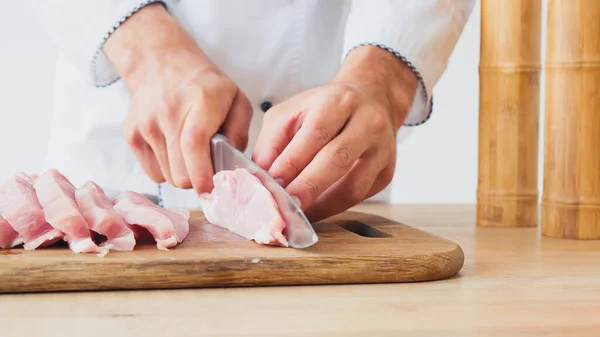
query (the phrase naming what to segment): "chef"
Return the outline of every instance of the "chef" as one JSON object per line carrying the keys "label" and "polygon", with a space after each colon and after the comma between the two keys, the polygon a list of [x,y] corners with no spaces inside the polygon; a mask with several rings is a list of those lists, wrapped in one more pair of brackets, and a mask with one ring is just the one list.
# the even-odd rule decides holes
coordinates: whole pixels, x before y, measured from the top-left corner
{"label": "chef", "polygon": [[395,171],[397,142],[413,127],[426,122],[432,113],[432,90],[445,70],[449,57],[471,12],[474,0],[223,0],[205,1],[183,0],[110,0],[29,0],[40,21],[58,46],[52,129],[45,166],[60,169],[76,186],[91,179],[110,191],[127,189],[159,196],[162,206],[198,208],[197,193],[210,192],[213,186],[209,140],[219,129],[235,145],[278,180],[313,221],[338,213],[366,199],[384,200]]}

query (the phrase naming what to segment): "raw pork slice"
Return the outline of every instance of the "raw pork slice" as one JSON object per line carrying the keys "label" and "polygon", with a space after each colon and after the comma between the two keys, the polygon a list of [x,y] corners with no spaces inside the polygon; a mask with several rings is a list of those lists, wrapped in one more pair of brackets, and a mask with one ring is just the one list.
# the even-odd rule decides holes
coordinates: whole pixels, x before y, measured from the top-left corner
{"label": "raw pork slice", "polygon": [[0,248],[11,248],[19,245],[22,243],[22,239],[19,235],[10,225],[5,219],[0,216]]}
{"label": "raw pork slice", "polygon": [[39,201],[44,211],[46,221],[65,234],[65,241],[67,241],[71,250],[77,253],[99,253],[99,256],[104,256],[108,251],[108,247],[99,247],[93,242],[88,224],[80,212],[75,199],[75,187],[60,173],[55,169],[50,169],[44,173],[35,181],[34,186]]}
{"label": "raw pork slice", "polygon": [[29,250],[33,250],[39,247],[49,246],[62,238],[63,234],[51,226],[45,219],[44,213],[36,195],[33,185],[33,179],[21,171],[0,186],[0,214],[19,235],[24,244],[24,249]]}
{"label": "raw pork slice", "polygon": [[288,246],[288,242],[282,233],[286,226],[278,207],[271,194],[263,185],[258,178],[245,169],[238,169],[230,171],[221,171],[213,176],[214,188],[211,193],[201,194],[199,198],[203,212],[208,221],[214,224],[225,228],[249,240],[253,240],[258,243],[279,246]]}
{"label": "raw pork slice", "polygon": [[163,250],[167,250],[172,247],[183,241],[189,232],[189,211],[180,209],[166,209],[158,206],[141,194],[131,191],[123,191],[117,198],[114,207],[115,211],[121,215],[129,224],[143,227],[151,233],[157,243],[157,248]]}
{"label": "raw pork slice", "polygon": [[107,240],[101,243],[99,247],[107,247],[114,250],[125,251],[129,251],[133,250],[136,243],[134,233],[127,222],[113,209],[113,203],[99,186],[93,182],[89,181],[75,191],[75,198],[81,213],[87,222],[91,230],[99,234],[106,236]]}

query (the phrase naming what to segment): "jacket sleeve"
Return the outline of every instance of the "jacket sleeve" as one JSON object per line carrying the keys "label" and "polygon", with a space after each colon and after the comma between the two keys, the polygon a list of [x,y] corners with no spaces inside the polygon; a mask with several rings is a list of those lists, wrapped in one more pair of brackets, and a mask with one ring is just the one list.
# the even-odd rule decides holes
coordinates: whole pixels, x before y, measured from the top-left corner
{"label": "jacket sleeve", "polygon": [[44,29],[55,43],[60,53],[69,58],[81,75],[94,85],[100,87],[107,86],[118,80],[119,76],[102,51],[102,47],[105,41],[118,26],[140,9],[152,3],[160,3],[167,7],[167,2],[158,0],[27,0],[30,7]]}
{"label": "jacket sleeve", "polygon": [[450,56],[457,42],[472,11],[475,0],[353,0],[346,27],[343,58],[354,48],[363,45],[372,45],[380,47],[396,55],[399,59],[407,64],[417,76],[419,82],[414,101],[405,122],[405,126],[419,125],[428,120],[431,114],[433,101],[431,92],[445,70]]}

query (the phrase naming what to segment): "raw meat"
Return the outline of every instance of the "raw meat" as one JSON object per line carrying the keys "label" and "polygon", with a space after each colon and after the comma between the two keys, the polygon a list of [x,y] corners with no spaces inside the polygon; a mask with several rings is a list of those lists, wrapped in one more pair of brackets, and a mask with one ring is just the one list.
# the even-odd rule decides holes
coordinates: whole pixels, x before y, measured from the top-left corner
{"label": "raw meat", "polygon": [[5,219],[0,216],[0,248],[11,248],[19,245],[22,243],[22,239],[19,235],[10,225]]}
{"label": "raw meat", "polygon": [[33,185],[34,180],[24,173],[20,172],[0,186],[0,214],[20,236],[26,250],[33,250],[39,247],[43,247],[48,246],[60,240],[63,236],[61,232],[51,226],[45,219],[44,212],[38,200]]}
{"label": "raw meat", "polygon": [[121,215],[129,224],[143,227],[151,233],[157,243],[157,248],[161,250],[167,250],[181,242],[189,234],[189,211],[180,209],[166,209],[158,206],[141,194],[131,191],[123,191],[117,198],[114,207],[115,211]]}
{"label": "raw meat", "polygon": [[98,247],[92,240],[88,224],[79,210],[75,197],[75,187],[60,173],[55,169],[50,169],[44,173],[35,181],[34,186],[37,196],[44,212],[46,221],[65,235],[64,239],[69,245],[70,249],[76,253],[99,253],[99,256],[104,256],[108,251],[108,247]]}
{"label": "raw meat", "polygon": [[134,233],[127,222],[113,209],[113,203],[99,186],[93,182],[89,181],[75,191],[75,198],[80,211],[87,222],[91,230],[99,234],[106,236],[107,240],[101,243],[99,247],[107,247],[110,249],[122,251],[129,251],[133,250],[136,243]]}
{"label": "raw meat", "polygon": [[245,169],[237,169],[230,171],[221,171],[213,176],[214,188],[211,193],[200,194],[200,204],[207,220],[213,224],[220,226],[248,239],[263,244],[288,247],[288,242],[282,233],[286,226],[278,207],[270,192],[264,187],[258,178]]}
{"label": "raw meat", "polygon": [[[122,192],[114,202],[101,187],[90,180],[77,190],[65,176],[55,169],[50,169],[40,176],[28,175],[21,172],[0,186],[0,248],[11,248],[23,244],[24,249],[32,250],[52,245],[62,238],[68,243],[71,250],[76,253],[98,253],[98,256],[104,256],[111,250],[132,251],[137,243],[147,239],[156,241],[158,249],[165,250],[175,246],[186,238],[189,232],[189,211],[181,209],[165,209],[152,202],[147,196],[131,191]],[[107,239],[100,244],[102,236]]]}

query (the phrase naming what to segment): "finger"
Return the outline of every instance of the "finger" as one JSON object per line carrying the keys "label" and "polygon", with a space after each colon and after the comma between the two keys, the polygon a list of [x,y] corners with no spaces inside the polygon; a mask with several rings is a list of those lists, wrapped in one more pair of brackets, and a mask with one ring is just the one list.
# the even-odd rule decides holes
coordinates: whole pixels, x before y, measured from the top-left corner
{"label": "finger", "polygon": [[320,196],[317,199],[305,212],[308,219],[313,222],[319,221],[328,217],[342,212],[364,200],[371,189],[378,176],[380,169],[375,160],[374,155],[370,154],[360,158],[348,173],[334,184]]}
{"label": "finger", "polygon": [[381,171],[377,177],[373,185],[370,190],[363,199],[367,199],[372,197],[387,187],[392,181],[394,176],[395,170],[395,160]]}
{"label": "finger", "polygon": [[181,107],[178,103],[186,100],[181,98],[180,101],[174,102],[171,106],[167,105],[166,110],[161,112],[157,117],[163,134],[167,153],[168,164],[170,175],[170,182],[173,186],[184,189],[188,189],[192,187],[183,156],[181,148],[181,135],[185,119],[192,107],[190,106],[184,111],[184,115],[180,116],[178,112]]}
{"label": "finger", "polygon": [[263,169],[268,171],[278,156],[282,153],[304,121],[305,114],[305,110],[301,109],[294,110],[296,98],[272,107],[264,116],[260,132],[255,143],[252,156],[252,160]]}
{"label": "finger", "polygon": [[191,181],[186,166],[181,147],[180,137],[183,126],[183,122],[180,128],[174,132],[166,134],[165,138],[168,154],[168,158],[173,185],[179,188],[186,189],[192,188]]}
{"label": "finger", "polygon": [[142,149],[141,154],[143,156],[143,160],[138,157],[138,160],[145,171],[154,182],[159,183],[164,183],[166,180],[161,170],[160,166],[156,157],[153,151],[150,146],[146,144]]}
{"label": "finger", "polygon": [[364,133],[359,119],[352,119],[349,123],[348,127],[337,137],[326,145],[314,158],[301,174],[287,186],[287,192],[299,199],[303,209],[305,209],[312,204],[317,197],[326,190],[349,171],[355,163],[372,144],[370,137]]}
{"label": "finger", "polygon": [[243,152],[246,148],[248,143],[248,133],[252,115],[252,107],[246,95],[242,91],[238,91],[223,125],[223,133],[236,148]]}
{"label": "finger", "polygon": [[[211,104],[209,105],[201,105],[190,112],[185,120],[180,139],[182,152],[188,174],[190,178],[191,184],[197,194],[208,192],[212,191],[213,185],[212,178],[214,174],[210,146],[210,139],[218,130],[226,115],[219,112],[220,107]],[[204,113],[201,111],[211,111],[211,113]],[[216,116],[223,116],[222,120]]]}
{"label": "finger", "polygon": [[144,140],[140,133],[135,129],[126,132],[126,140],[138,162],[150,179],[157,183],[162,183],[166,181],[162,174],[160,167],[152,150],[148,144]]}
{"label": "finger", "polygon": [[285,186],[294,180],[309,164],[313,159],[329,142],[333,140],[343,127],[348,120],[349,112],[345,111],[334,110],[325,106],[307,115],[301,127],[283,151],[275,160],[269,170],[269,174],[275,178],[280,179]]}
{"label": "finger", "polygon": [[143,139],[150,148],[157,162],[162,175],[170,184],[174,185],[171,174],[165,138],[158,124],[155,120],[150,119],[142,123],[139,128],[139,132]]}

